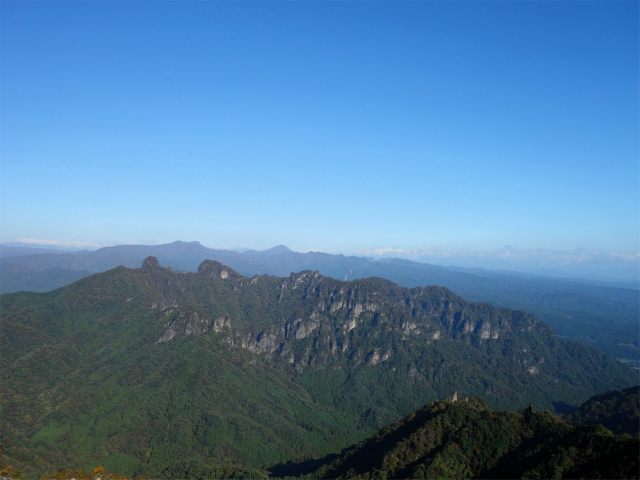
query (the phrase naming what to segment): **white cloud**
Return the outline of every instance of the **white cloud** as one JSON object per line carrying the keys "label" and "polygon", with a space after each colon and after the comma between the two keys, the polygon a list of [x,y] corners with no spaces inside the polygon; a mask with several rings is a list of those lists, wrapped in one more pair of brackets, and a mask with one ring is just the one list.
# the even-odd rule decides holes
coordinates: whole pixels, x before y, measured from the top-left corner
{"label": "white cloud", "polygon": [[375,249],[371,251],[370,255],[374,256],[378,256],[403,255],[410,255],[412,252],[403,249],[391,248],[378,248],[380,249]]}
{"label": "white cloud", "polygon": [[550,264],[575,264],[606,260],[606,258],[622,260],[629,262],[640,262],[640,253],[615,253],[603,254],[598,251],[589,252],[583,249],[578,249],[571,251],[567,251],[544,249],[522,249],[509,245],[494,249],[460,249],[454,248],[446,249],[436,246],[427,246],[421,245],[413,250],[387,247],[364,250],[358,250],[356,254],[382,258],[396,257],[415,260],[425,260],[446,259],[450,261],[470,259],[503,260],[518,262],[534,262]]}
{"label": "white cloud", "polygon": [[17,243],[21,243],[33,245],[48,246],[64,247],[69,248],[101,248],[110,245],[98,243],[93,242],[73,241],[64,241],[54,240],[40,239],[25,237],[14,240]]}
{"label": "white cloud", "polygon": [[617,258],[628,261],[640,261],[640,253],[630,254],[625,254],[611,253],[610,255],[615,258]]}

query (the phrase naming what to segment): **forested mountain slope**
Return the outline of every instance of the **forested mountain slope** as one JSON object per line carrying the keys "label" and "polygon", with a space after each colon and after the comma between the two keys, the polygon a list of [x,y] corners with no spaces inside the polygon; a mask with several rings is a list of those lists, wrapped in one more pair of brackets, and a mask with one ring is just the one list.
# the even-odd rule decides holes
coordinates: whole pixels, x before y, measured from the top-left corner
{"label": "forested mountain slope", "polygon": [[151,256],[137,270],[121,267],[88,277],[48,294],[17,293],[0,295],[2,348],[0,441],[7,446],[6,453],[18,467],[43,472],[69,466],[99,463],[118,473],[168,477],[215,476],[220,465],[265,468],[276,463],[336,452],[434,399],[441,398],[457,388],[461,395],[483,395],[491,407],[516,409],[530,402],[551,409],[580,404],[593,394],[638,383],[636,372],[593,348],[559,339],[545,323],[527,313],[466,302],[444,287],[406,289],[380,277],[344,282],[307,270],[284,278],[268,276],[244,277],[218,262],[204,261],[195,273],[178,273],[163,267]]}
{"label": "forested mountain slope", "polygon": [[637,288],[621,288],[615,285],[606,286],[553,278],[537,278],[478,270],[469,271],[396,259],[375,260],[371,258],[327,254],[319,252],[298,253],[281,246],[262,252],[249,251],[241,253],[235,251],[209,249],[196,242],[175,242],[165,245],[125,245],[103,248],[93,252],[73,252],[24,255],[24,247],[18,256],[10,247],[0,246],[0,293],[24,290],[42,292],[58,288],[86,275],[107,270],[120,265],[135,268],[146,256],[155,255],[161,264],[177,271],[196,271],[200,263],[206,259],[217,260],[244,275],[266,274],[284,276],[306,269],[317,270],[324,275],[339,279],[350,280],[374,276],[386,278],[406,287],[437,285],[446,287],[470,301],[489,302],[496,306],[521,309],[537,316],[549,324],[559,334],[597,347],[619,358],[630,360],[634,366],[640,366],[640,345],[637,340],[640,332],[637,320],[640,315],[640,301]]}
{"label": "forested mountain slope", "polygon": [[610,391],[599,394],[591,398],[578,409],[570,414],[566,419],[571,425],[586,425],[601,424],[616,434],[626,433],[638,436],[640,432],[640,384],[620,391]]}
{"label": "forested mountain slope", "polygon": [[493,411],[480,397],[457,402],[439,401],[432,402],[402,420],[379,431],[372,437],[340,453],[339,457],[306,476],[310,479],[321,478],[420,478],[425,479],[448,478],[485,478],[489,479],[542,478],[637,478],[640,466],[640,439],[627,436],[615,436],[601,425],[573,427],[548,412],[536,412],[534,407],[517,412]]}

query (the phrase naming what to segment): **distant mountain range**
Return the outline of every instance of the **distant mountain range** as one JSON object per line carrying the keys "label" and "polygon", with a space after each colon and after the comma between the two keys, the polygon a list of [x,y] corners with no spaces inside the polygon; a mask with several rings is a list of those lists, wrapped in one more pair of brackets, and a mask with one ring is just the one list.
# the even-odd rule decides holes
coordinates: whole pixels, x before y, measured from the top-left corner
{"label": "distant mountain range", "polygon": [[0,258],[35,254],[60,253],[75,253],[82,250],[72,250],[54,249],[35,247],[26,247],[22,245],[16,244],[0,244]]}
{"label": "distant mountain range", "polygon": [[385,278],[407,287],[435,285],[443,286],[470,301],[485,302],[498,306],[524,310],[537,316],[549,324],[559,335],[592,345],[619,358],[627,360],[633,365],[640,366],[639,324],[640,302],[637,285],[599,282],[582,282],[508,272],[496,272],[478,269],[465,269],[424,264],[401,259],[384,259],[326,254],[318,252],[297,253],[282,245],[260,252],[250,250],[243,252],[209,249],[196,242],[178,242],[155,246],[129,245],[106,247],[95,251],[34,253],[27,248],[0,246],[0,293],[20,291],[49,291],[89,275],[121,265],[132,268],[138,266],[144,258],[151,255],[157,257],[161,265],[170,266],[176,271],[195,271],[200,263],[206,259],[217,260],[244,275],[266,274],[283,276],[306,269],[317,270],[324,275],[343,280],[351,280],[373,276]]}
{"label": "distant mountain range", "polygon": [[15,467],[33,474],[50,472],[63,467],[97,465],[127,475],[141,474],[153,478],[208,478],[230,476],[233,471],[247,472],[335,453],[429,402],[458,391],[459,396],[482,396],[490,407],[517,410],[533,401],[540,408],[567,412],[596,393],[637,384],[637,372],[594,348],[559,339],[545,323],[528,313],[468,302],[441,286],[403,288],[388,280],[373,277],[344,282],[308,269],[285,277],[265,275],[244,276],[216,261],[202,261],[196,272],[182,273],[160,266],[156,257],[147,257],[139,268],[116,267],[48,293],[12,293],[0,295],[0,327],[2,334],[0,385],[0,442],[6,446],[4,458]]}

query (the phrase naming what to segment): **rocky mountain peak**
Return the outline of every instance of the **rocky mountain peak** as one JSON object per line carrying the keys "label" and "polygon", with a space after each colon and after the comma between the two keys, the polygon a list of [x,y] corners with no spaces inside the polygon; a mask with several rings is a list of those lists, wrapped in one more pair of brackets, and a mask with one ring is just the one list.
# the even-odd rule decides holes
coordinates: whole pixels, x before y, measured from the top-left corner
{"label": "rocky mountain peak", "polygon": [[240,275],[232,269],[228,267],[217,261],[209,260],[204,260],[199,266],[197,270],[198,275],[206,276],[211,277],[219,277],[223,279],[226,279],[230,277],[239,277]]}
{"label": "rocky mountain peak", "polygon": [[271,248],[257,253],[260,255],[279,255],[284,253],[288,253],[293,252],[287,246],[283,245],[278,245],[276,246]]}
{"label": "rocky mountain peak", "polygon": [[154,256],[149,256],[144,259],[142,264],[142,268],[155,268],[159,267],[159,263],[158,259]]}

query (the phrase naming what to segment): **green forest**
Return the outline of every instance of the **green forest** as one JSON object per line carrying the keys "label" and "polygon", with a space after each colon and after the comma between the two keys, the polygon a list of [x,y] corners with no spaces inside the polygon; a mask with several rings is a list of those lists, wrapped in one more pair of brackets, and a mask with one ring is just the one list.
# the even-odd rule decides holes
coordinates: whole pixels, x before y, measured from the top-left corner
{"label": "green forest", "polygon": [[[431,402],[401,420],[379,430],[365,440],[334,454],[299,462],[280,463],[267,470],[243,467],[236,462],[220,460],[218,464],[190,460],[181,462],[177,460],[158,474],[140,466],[136,472],[127,476],[106,470],[102,465],[85,469],[64,468],[40,476],[41,480],[97,480],[117,480],[153,478],[284,478],[306,480],[333,478],[385,479],[394,478],[454,479],[469,478],[505,479],[524,478],[558,479],[565,478],[637,478],[640,465],[640,427],[637,416],[640,390],[639,386],[621,391],[612,391],[593,397],[574,413],[582,414],[592,410],[594,402],[599,404],[599,419],[605,422],[622,414],[631,420],[623,429],[633,428],[633,435],[627,432],[615,434],[600,423],[590,423],[573,414],[564,419],[547,411],[538,412],[533,404],[517,412],[492,410],[483,399],[463,397],[454,402],[451,398]],[[0,474],[17,478],[26,478],[25,474],[6,464],[6,456],[1,456]],[[115,471],[126,469],[125,463],[109,462]]]}
{"label": "green forest", "polygon": [[32,478],[62,470],[91,472],[99,466],[116,475],[151,478],[242,478],[266,476],[277,466],[315,466],[323,459],[368,438],[373,433],[456,390],[468,397],[482,397],[486,405],[476,411],[505,410],[516,412],[533,401],[539,409],[566,414],[597,393],[638,384],[637,372],[593,348],[560,339],[540,320],[523,312],[470,303],[441,287],[408,289],[376,277],[344,283],[307,270],[284,278],[267,276],[244,277],[218,262],[204,262],[196,273],[179,273],[160,267],[155,259],[147,259],[140,269],[119,268],[91,276],[53,292],[0,295],[2,339],[0,397],[0,443],[4,444],[3,465]]}
{"label": "green forest", "polygon": [[421,478],[426,479],[449,478],[539,478],[544,479],[567,478],[638,478],[640,439],[629,434],[615,435],[600,424],[574,427],[549,412],[536,412],[533,405],[519,412],[496,411],[489,408],[484,400],[476,397],[455,403],[440,401],[432,402],[399,422],[381,430],[366,440],[344,451],[334,460],[307,475],[307,479],[326,478]]}

